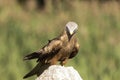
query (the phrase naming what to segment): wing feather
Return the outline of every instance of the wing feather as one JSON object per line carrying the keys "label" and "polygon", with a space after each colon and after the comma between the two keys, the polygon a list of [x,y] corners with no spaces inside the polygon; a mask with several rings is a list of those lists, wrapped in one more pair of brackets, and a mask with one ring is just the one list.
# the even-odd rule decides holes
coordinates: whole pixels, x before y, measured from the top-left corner
{"label": "wing feather", "polygon": [[62,44],[61,40],[60,40],[56,38],[57,39],[54,39],[48,42],[48,44],[46,45],[41,49],[40,50],[27,55],[24,57],[24,61],[25,60],[37,59],[35,58],[39,59],[36,61],[43,60],[41,59],[45,60],[48,56],[53,55],[55,55],[60,49]]}
{"label": "wing feather", "polygon": [[45,62],[47,60],[45,59],[51,58],[56,54],[57,54],[59,50],[60,50],[62,45],[62,41],[58,39],[54,39],[50,41],[47,45],[43,47],[40,51],[42,53],[39,57],[37,61],[38,63],[38,61]]}
{"label": "wing feather", "polygon": [[57,50],[57,49],[61,48],[62,43],[61,40],[55,40],[57,39],[50,41],[50,43],[49,43],[40,50],[41,53],[42,51],[42,54],[49,54],[53,51]]}

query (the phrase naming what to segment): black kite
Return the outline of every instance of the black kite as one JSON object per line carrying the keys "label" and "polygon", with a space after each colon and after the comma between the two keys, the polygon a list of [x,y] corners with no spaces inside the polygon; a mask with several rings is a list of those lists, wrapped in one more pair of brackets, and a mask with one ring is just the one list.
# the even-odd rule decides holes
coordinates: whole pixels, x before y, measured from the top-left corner
{"label": "black kite", "polygon": [[78,29],[78,25],[74,22],[68,22],[65,27],[65,28],[63,32],[60,36],[55,38],[51,40],[49,40],[48,44],[46,44],[43,48],[38,51],[32,53],[24,57],[24,60],[38,59],[37,60],[38,63],[34,69],[24,76],[24,78],[26,78],[36,74],[38,76],[47,68],[51,65],[53,65],[57,64],[58,61],[60,61],[60,64],[63,66],[67,61],[69,59],[73,58],[77,54],[79,49],[79,45],[76,38],[75,37],[76,30]]}

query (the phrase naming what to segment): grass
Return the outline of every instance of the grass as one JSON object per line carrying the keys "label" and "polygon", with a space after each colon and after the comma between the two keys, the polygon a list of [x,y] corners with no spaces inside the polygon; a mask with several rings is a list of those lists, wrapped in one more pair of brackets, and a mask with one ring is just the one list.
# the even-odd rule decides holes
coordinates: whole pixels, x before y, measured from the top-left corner
{"label": "grass", "polygon": [[[0,79],[3,80],[21,80],[24,75],[25,74],[35,66],[36,64],[35,60],[34,60],[30,62],[23,62],[23,56],[29,53],[37,50],[47,43],[48,39],[51,39],[58,35],[63,29],[65,25],[68,21],[74,21],[78,23],[79,27],[79,29],[77,35],[80,45],[80,49],[79,53],[74,59],[70,60],[66,66],[72,66],[76,69],[77,69],[80,74],[84,80],[117,80],[120,78],[119,74],[120,74],[120,41],[120,22],[119,24],[120,19],[120,15],[119,7],[120,7],[118,3],[114,1],[103,3],[100,4],[96,2],[92,2],[92,3],[81,1],[76,0],[71,4],[67,6],[60,4],[65,7],[61,7],[57,10],[54,10],[50,4],[50,2],[45,11],[38,12],[36,11],[26,11],[21,7],[18,4],[14,3],[14,6],[11,1],[7,7],[5,1],[4,4],[0,4]],[[36,77],[31,77],[33,78],[31,78],[27,80],[32,80]],[[50,6],[50,11],[49,9]]]}

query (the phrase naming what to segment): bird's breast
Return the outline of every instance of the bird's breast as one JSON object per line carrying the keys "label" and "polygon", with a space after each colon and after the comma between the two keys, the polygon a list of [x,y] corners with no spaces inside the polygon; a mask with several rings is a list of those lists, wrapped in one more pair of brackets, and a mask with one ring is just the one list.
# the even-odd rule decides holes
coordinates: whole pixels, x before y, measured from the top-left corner
{"label": "bird's breast", "polygon": [[72,47],[69,43],[68,45],[64,46],[63,47],[59,52],[58,55],[59,53],[60,57],[61,60],[67,57],[69,57],[72,49]]}

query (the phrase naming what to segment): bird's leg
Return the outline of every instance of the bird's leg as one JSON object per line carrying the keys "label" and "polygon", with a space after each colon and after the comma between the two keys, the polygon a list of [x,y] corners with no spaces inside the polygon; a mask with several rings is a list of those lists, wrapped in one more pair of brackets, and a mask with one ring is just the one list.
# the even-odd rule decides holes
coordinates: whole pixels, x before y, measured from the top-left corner
{"label": "bird's leg", "polygon": [[68,59],[67,58],[65,59],[59,63],[61,64],[59,65],[63,66],[67,63]]}
{"label": "bird's leg", "polygon": [[57,58],[55,57],[53,58],[49,61],[51,65],[53,65],[57,64]]}

